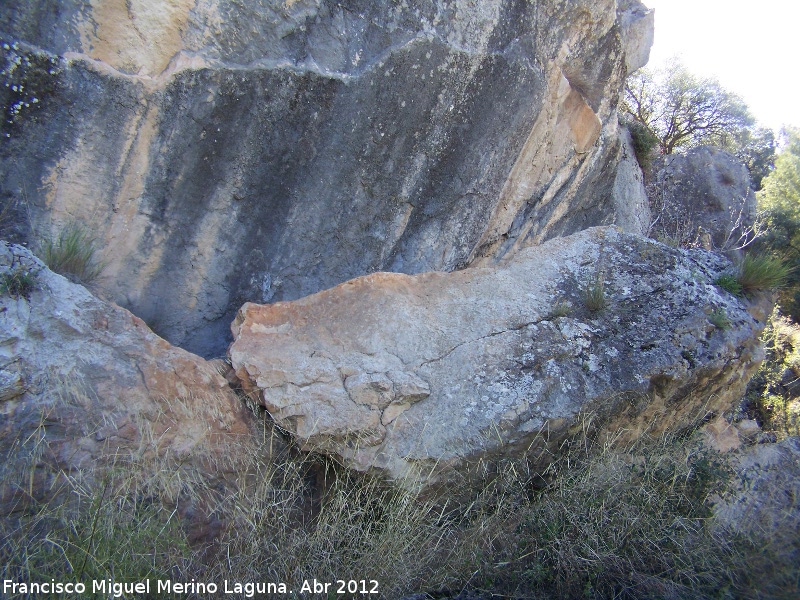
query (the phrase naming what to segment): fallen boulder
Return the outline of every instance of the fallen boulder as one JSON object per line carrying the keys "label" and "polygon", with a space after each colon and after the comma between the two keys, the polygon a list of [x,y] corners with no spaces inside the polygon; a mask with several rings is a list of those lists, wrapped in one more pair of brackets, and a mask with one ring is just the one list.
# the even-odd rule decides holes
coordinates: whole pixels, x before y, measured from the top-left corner
{"label": "fallen boulder", "polygon": [[155,335],[143,321],[122,308],[94,297],[88,290],[49,270],[23,246],[0,243],[0,415],[0,450],[4,459],[0,489],[0,516],[23,511],[49,501],[74,484],[88,485],[101,480],[109,469],[131,469],[135,465],[150,465],[142,471],[147,478],[191,465],[196,473],[219,478],[231,469],[239,448],[250,439],[252,418],[214,364],[175,347]]}
{"label": "fallen boulder", "polygon": [[730,265],[722,256],[700,250],[684,251],[604,226],[524,249],[495,267],[415,275],[374,273],[293,302],[243,306],[233,325],[234,342],[229,349],[230,360],[245,389],[270,412],[278,425],[292,433],[304,448],[332,454],[353,469],[375,470],[408,483],[433,483],[469,473],[471,467],[500,456],[533,453],[546,462],[548,452],[579,427],[623,433],[620,439],[693,425],[710,414],[723,411],[740,398],[748,380],[764,356],[758,340],[768,313],[768,298],[750,305],[711,283]]}
{"label": "fallen boulder", "polygon": [[710,249],[726,251],[736,250],[753,240],[756,215],[756,198],[751,186],[750,174],[746,166],[730,153],[716,147],[702,146],[688,150],[685,154],[675,154],[662,157],[654,167],[656,174],[651,186],[652,208],[655,223],[653,233],[683,244],[693,244]]}

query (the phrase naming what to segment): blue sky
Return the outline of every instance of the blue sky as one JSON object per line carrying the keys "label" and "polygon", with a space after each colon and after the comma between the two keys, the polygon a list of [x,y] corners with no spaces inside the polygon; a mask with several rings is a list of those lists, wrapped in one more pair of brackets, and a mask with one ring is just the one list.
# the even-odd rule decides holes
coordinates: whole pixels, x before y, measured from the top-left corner
{"label": "blue sky", "polygon": [[764,0],[744,2],[740,0],[642,0],[645,5],[655,9],[655,39],[648,68],[662,66],[670,57],[678,55],[690,71],[700,76],[716,76],[723,87],[740,95],[762,125],[778,130],[784,124],[800,126],[800,0]]}

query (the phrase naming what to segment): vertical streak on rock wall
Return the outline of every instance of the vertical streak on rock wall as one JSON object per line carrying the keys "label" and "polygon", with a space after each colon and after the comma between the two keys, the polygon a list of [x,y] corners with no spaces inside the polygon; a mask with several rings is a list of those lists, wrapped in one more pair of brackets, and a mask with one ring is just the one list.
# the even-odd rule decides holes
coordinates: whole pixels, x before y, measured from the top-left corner
{"label": "vertical streak on rock wall", "polygon": [[[126,281],[124,290],[118,288],[114,281],[109,287],[113,290],[116,286],[116,296],[125,298],[127,304],[134,304],[138,299],[136,295],[145,289],[147,283],[162,261],[164,247],[141,210],[142,197],[151,164],[150,158],[152,149],[157,148],[157,123],[159,111],[157,104],[148,102],[137,119],[133,122],[128,134],[128,141],[118,167],[118,175],[121,185],[113,201],[111,220],[105,238],[105,248],[114,248],[114,252],[106,252],[109,271],[113,273],[127,272],[130,279]],[[137,251],[144,240],[152,249],[145,256]],[[133,257],[139,257],[135,264],[130,264]]]}
{"label": "vertical streak on rock wall", "polygon": [[648,12],[636,2],[612,0],[408,0],[404,3],[319,0],[33,0],[29,3],[0,5],[0,28],[23,44],[19,51],[0,50],[6,58],[58,63],[58,75],[30,69],[10,80],[45,90],[40,103],[17,118],[0,153],[0,198],[17,197],[24,186],[38,234],[73,217],[88,222],[105,242],[106,290],[113,299],[150,321],[169,340],[206,356],[222,354],[229,340],[228,323],[242,302],[292,300],[368,272],[391,270],[409,273],[462,268],[482,257],[493,260],[525,244],[616,220],[611,190],[618,147],[615,112],[623,76],[644,57]]}

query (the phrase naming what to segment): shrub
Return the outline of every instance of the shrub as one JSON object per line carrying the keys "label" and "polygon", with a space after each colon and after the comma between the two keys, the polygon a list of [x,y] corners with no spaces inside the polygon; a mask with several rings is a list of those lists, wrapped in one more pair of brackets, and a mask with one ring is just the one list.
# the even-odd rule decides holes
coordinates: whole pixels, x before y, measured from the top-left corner
{"label": "shrub", "polygon": [[779,438],[789,435],[800,435],[800,327],[776,308],[768,322],[761,339],[766,355],[757,373],[749,383],[743,409],[747,417],[756,419],[763,430],[775,432]]}
{"label": "shrub", "polygon": [[785,284],[790,273],[790,268],[780,259],[764,254],[747,254],[740,264],[737,280],[742,289],[746,291],[771,290],[780,288]]}
{"label": "shrub", "polygon": [[42,241],[38,254],[42,261],[53,271],[86,284],[93,282],[103,270],[103,265],[96,260],[96,240],[82,225],[75,223],[67,224],[61,231],[56,239],[49,238]]}
{"label": "shrub", "polygon": [[742,287],[738,280],[737,276],[726,273],[719,276],[714,282],[714,284],[735,296],[740,297],[743,293]]}
{"label": "shrub", "polygon": [[653,150],[658,146],[658,140],[649,129],[642,124],[637,122],[629,122],[627,127],[631,135],[634,151],[638,162],[643,171],[648,171],[651,167]]}

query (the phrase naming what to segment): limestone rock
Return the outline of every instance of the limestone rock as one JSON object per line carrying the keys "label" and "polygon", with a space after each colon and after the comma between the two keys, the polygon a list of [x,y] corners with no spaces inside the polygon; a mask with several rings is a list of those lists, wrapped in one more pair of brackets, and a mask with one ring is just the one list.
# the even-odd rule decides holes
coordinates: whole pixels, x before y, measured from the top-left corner
{"label": "limestone rock", "polygon": [[455,269],[485,257],[495,258],[517,249],[516,240],[538,241],[617,221],[612,192],[618,148],[616,109],[625,75],[646,60],[653,13],[634,0],[435,1],[231,0],[40,0],[0,3],[0,101],[8,115],[0,126],[0,201],[19,207],[20,222],[30,214],[33,237],[45,235],[71,218],[90,224],[101,240],[106,267],[103,289],[110,298],[143,318],[170,341],[205,356],[220,356],[229,342],[228,325],[242,302],[291,300],[381,269],[409,273]]}
{"label": "limestone rock", "polygon": [[724,415],[718,415],[714,420],[703,426],[701,430],[704,444],[718,452],[724,453],[739,449],[744,445],[750,445],[758,442],[764,435],[756,420],[745,419],[738,422],[730,422]]}
{"label": "limestone rock", "polygon": [[744,164],[727,152],[717,148],[702,146],[688,151],[684,154],[676,154],[663,157],[660,165],[655,165],[656,176],[653,185],[656,202],[653,218],[659,218],[658,230],[679,241],[692,242],[718,250],[730,250],[741,246],[756,218],[756,198],[751,186],[749,172]]}
{"label": "limestone rock", "polygon": [[741,450],[733,459],[733,466],[738,476],[736,485],[715,502],[714,515],[717,523],[737,532],[746,534],[755,532],[769,538],[788,538],[795,546],[795,552],[799,551],[796,533],[800,525],[800,507],[797,502],[800,492],[800,437],[789,437],[778,443],[758,444]]}
{"label": "limestone rock", "polygon": [[615,223],[627,232],[643,235],[648,235],[651,221],[651,213],[644,183],[644,176],[635,155],[631,134],[626,127],[620,127],[621,142],[617,163],[617,171],[613,186],[613,197],[617,218]]}
{"label": "limestone rock", "polygon": [[[2,482],[0,486],[0,515],[24,509],[31,501],[46,501],[67,478],[76,478],[87,484],[114,465],[118,468],[138,460],[174,459],[212,477],[224,475],[223,460],[205,461],[213,452],[234,457],[238,444],[251,436],[250,416],[213,364],[171,345],[157,336],[138,318],[125,310],[97,298],[82,287],[46,269],[26,248],[2,243],[0,247],[0,278],[19,268],[35,273],[35,284],[26,296],[0,295],[0,414],[0,449],[4,458]],[[35,471],[34,481],[27,476]]]}
{"label": "limestone rock", "polygon": [[[410,482],[435,481],[469,473],[471,466],[501,455],[546,452],[580,426],[605,427],[607,431],[625,430],[625,440],[641,434],[691,426],[709,413],[722,412],[740,398],[748,380],[764,356],[758,338],[764,324],[749,314],[748,306],[711,283],[730,263],[711,252],[678,250],[611,228],[596,228],[521,250],[495,267],[415,275],[374,273],[296,301],[267,305],[245,304],[234,322],[229,358],[244,386],[303,447],[336,455],[347,465],[362,470],[375,469]],[[586,307],[585,291],[600,284],[607,308],[593,312]],[[708,318],[712,312],[724,311],[731,327],[717,329]]]}
{"label": "limestone rock", "polygon": [[619,8],[621,19],[626,71],[630,74],[646,65],[649,59],[649,54],[654,38],[654,30],[655,10],[649,10],[637,0],[620,0]]}

